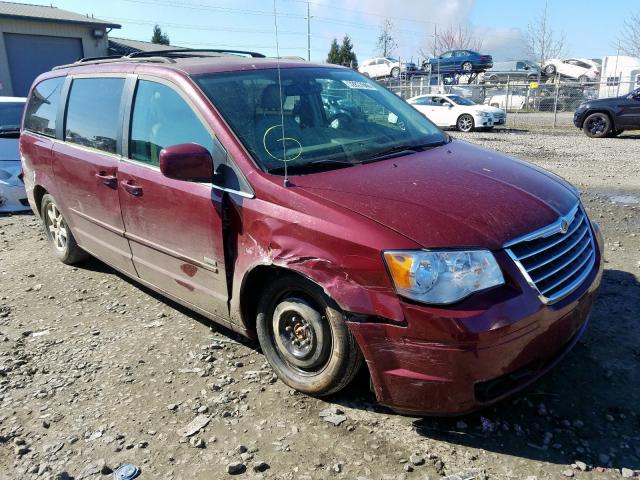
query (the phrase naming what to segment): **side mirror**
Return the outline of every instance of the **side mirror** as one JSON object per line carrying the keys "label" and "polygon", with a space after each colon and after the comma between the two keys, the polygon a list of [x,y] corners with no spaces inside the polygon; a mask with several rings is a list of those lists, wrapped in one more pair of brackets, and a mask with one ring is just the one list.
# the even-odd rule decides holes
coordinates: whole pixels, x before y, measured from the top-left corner
{"label": "side mirror", "polygon": [[177,180],[188,181],[200,181],[211,182],[213,179],[213,160],[208,150],[202,146],[194,143],[169,146],[162,149],[159,155],[160,170],[165,177]]}

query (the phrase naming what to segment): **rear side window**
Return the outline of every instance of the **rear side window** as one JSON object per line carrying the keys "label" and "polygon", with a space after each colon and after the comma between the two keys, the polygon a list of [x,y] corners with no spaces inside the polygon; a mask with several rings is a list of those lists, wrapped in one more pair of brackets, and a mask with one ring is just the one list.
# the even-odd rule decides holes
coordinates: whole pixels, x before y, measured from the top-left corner
{"label": "rear side window", "polygon": [[120,105],[124,84],[124,78],[80,78],[73,81],[69,95],[65,125],[65,141],[111,153],[117,153],[117,142],[120,125]]}
{"label": "rear side window", "polygon": [[56,118],[59,104],[60,96],[65,77],[56,77],[42,81],[34,88],[30,97],[25,115],[24,126],[25,129],[47,136],[55,137],[56,129]]}
{"label": "rear side window", "polygon": [[168,86],[150,81],[140,80],[136,91],[131,122],[130,145],[130,157],[135,160],[155,166],[159,166],[159,153],[165,147],[188,143],[195,143],[207,148],[213,156],[213,138],[192,109],[178,93]]}

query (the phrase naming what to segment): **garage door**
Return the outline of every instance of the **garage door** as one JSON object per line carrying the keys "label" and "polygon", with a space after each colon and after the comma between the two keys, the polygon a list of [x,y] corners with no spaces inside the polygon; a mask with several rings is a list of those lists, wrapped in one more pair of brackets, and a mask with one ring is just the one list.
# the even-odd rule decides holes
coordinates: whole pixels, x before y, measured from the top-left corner
{"label": "garage door", "polygon": [[26,96],[33,81],[38,75],[58,65],[74,62],[83,56],[82,42],[80,38],[73,38],[5,33],[4,38],[9,64],[14,96]]}

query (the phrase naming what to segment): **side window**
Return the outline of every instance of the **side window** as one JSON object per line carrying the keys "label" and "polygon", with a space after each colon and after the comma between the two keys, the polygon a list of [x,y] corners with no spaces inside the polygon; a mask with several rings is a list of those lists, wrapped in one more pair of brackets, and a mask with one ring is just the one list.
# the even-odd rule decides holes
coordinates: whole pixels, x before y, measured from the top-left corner
{"label": "side window", "polygon": [[60,96],[65,77],[55,77],[41,82],[34,88],[28,102],[23,128],[46,136],[55,137],[56,129],[56,119]]}
{"label": "side window", "polygon": [[516,65],[516,70],[525,70],[525,63],[523,62],[517,62]]}
{"label": "side window", "polygon": [[117,142],[120,125],[120,105],[124,82],[124,78],[79,78],[73,80],[68,100],[65,124],[65,141],[111,153],[117,153]]}
{"label": "side window", "polygon": [[208,149],[213,154],[214,141],[212,136],[203,125],[195,113],[182,97],[173,89],[163,84],[145,80],[140,80],[136,90],[131,123],[129,155],[132,159],[155,166],[159,166],[159,153],[164,147],[187,143],[196,143]]}

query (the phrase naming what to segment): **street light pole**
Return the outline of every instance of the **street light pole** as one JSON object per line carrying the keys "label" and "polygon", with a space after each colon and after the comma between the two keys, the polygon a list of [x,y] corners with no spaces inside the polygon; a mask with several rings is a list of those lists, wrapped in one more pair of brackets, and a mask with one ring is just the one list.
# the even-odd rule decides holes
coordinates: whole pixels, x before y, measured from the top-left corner
{"label": "street light pole", "polygon": [[311,59],[311,32],[310,21],[311,17],[310,12],[310,3],[311,2],[307,1],[307,39],[308,61],[312,60]]}

